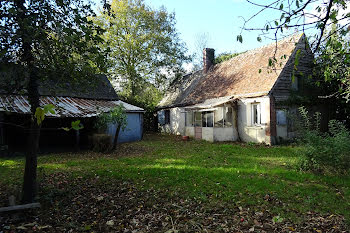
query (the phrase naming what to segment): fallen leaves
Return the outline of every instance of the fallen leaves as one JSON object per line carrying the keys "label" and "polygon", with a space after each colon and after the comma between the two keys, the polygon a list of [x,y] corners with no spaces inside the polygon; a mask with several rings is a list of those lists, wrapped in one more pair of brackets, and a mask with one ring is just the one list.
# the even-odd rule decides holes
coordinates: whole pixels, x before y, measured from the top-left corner
{"label": "fallen leaves", "polygon": [[[188,198],[179,193],[173,197],[164,192],[151,189],[139,190],[132,182],[119,180],[110,180],[94,177],[87,179],[80,177],[73,178],[64,173],[54,173],[44,177],[41,183],[40,201],[43,207],[36,211],[25,212],[18,221],[6,216],[0,216],[0,232],[124,232],[164,232],[168,233],[189,232],[301,232],[348,232],[347,226],[343,217],[338,215],[321,215],[317,213],[309,212],[305,214],[305,220],[301,223],[296,223],[279,215],[273,214],[265,207],[254,206],[254,208],[249,208],[243,205],[231,204],[225,202],[211,203],[192,198]],[[266,202],[281,203],[273,195],[268,194],[263,198]]]}

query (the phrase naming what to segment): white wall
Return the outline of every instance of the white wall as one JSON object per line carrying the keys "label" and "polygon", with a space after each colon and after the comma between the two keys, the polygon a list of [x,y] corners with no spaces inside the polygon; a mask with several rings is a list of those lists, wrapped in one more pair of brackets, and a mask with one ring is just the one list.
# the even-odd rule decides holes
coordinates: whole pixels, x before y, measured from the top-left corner
{"label": "white wall", "polygon": [[214,128],[212,127],[202,127],[202,139],[207,141],[212,142],[214,141]]}
{"label": "white wall", "polygon": [[188,136],[194,138],[195,136],[195,128],[193,127],[185,127],[185,136]]}
{"label": "white wall", "polygon": [[238,133],[236,129],[237,128],[230,127],[228,128],[214,128],[214,141],[237,141],[238,137]]}
{"label": "white wall", "polygon": [[[240,99],[238,102],[238,128],[239,136],[242,141],[247,142],[265,143],[270,144],[271,142],[271,137],[266,135],[266,131],[269,130],[270,120],[270,101],[269,96],[265,96],[261,97]],[[252,125],[252,116],[251,107],[253,103],[260,103],[261,119],[261,125]]]}
{"label": "white wall", "polygon": [[183,108],[171,108],[170,111],[170,124],[162,125],[164,126],[159,126],[161,131],[161,132],[166,133],[178,135],[185,135],[185,112]]}

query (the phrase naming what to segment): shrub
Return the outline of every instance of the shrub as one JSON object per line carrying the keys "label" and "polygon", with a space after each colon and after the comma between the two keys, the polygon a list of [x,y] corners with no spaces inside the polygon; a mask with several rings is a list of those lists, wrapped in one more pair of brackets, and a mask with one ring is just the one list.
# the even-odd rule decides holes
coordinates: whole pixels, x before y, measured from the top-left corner
{"label": "shrub", "polygon": [[309,117],[308,113],[304,107],[300,107],[299,110],[301,116],[303,120],[299,139],[304,145],[301,153],[300,168],[304,170],[309,170],[322,173],[327,172],[347,172],[350,167],[350,131],[341,122],[334,120],[329,121],[328,126],[330,131],[326,133],[322,133],[319,128],[321,116],[320,113],[316,113],[313,119]]}

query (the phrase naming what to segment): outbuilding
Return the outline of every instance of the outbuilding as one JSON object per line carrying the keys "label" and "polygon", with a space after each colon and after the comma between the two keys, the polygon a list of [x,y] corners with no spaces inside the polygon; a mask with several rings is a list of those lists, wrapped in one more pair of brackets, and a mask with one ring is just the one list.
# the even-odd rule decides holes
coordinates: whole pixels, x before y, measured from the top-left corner
{"label": "outbuilding", "polygon": [[[92,86],[66,85],[60,85],[56,87],[44,88],[48,84],[41,83],[39,89],[41,106],[49,104],[53,104],[56,110],[55,114],[48,113],[42,124],[40,141],[39,145],[41,152],[47,152],[64,150],[68,150],[73,147],[80,148],[91,148],[91,137],[97,130],[94,126],[95,121],[99,114],[106,112],[119,105],[123,105],[127,115],[127,126],[125,130],[120,132],[118,142],[130,142],[142,140],[143,130],[143,109],[119,100],[118,96],[106,76],[98,75]],[[30,107],[27,96],[24,91],[16,91],[1,87],[0,90],[0,153],[6,151],[11,152],[24,151],[27,141],[28,132],[30,121]],[[73,130],[67,131],[63,130],[64,127],[70,127],[71,123],[79,119],[84,128],[78,131]],[[113,125],[109,125],[105,133],[110,134],[114,137]],[[3,74],[1,78],[5,78]]]}

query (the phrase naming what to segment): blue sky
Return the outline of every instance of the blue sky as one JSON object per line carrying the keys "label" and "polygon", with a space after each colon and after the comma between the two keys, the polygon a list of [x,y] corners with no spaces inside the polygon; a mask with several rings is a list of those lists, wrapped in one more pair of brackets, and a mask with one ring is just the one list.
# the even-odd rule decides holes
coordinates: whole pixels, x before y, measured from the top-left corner
{"label": "blue sky", "polygon": [[[214,48],[217,54],[224,52],[241,52],[255,48],[271,42],[266,40],[260,43],[257,40],[258,32],[243,32],[243,44],[237,42],[236,38],[239,33],[244,22],[243,17],[247,19],[259,9],[246,2],[245,0],[146,0],[146,3],[153,8],[158,8],[163,5],[170,12],[176,12],[177,28],[183,41],[186,43],[189,49],[190,53],[194,52],[195,47],[196,35],[203,33],[205,33],[209,35],[208,47]],[[257,22],[257,24],[263,26],[268,17],[265,15],[261,15],[251,23]],[[271,19],[271,14],[268,18]]]}
{"label": "blue sky", "polygon": [[[263,45],[272,42],[271,40],[264,40],[261,42],[257,42],[258,32],[249,32],[245,31],[243,34],[243,44],[237,42],[236,38],[239,33],[244,22],[242,17],[247,19],[259,9],[246,2],[245,0],[145,0],[146,4],[150,6],[155,10],[163,6],[170,12],[175,12],[177,22],[176,26],[181,38],[186,44],[190,54],[194,54],[195,50],[196,36],[203,33],[208,34],[208,47],[214,48],[217,54],[224,52],[240,52],[252,49]],[[255,19],[256,25],[263,25],[267,18],[271,19],[271,16],[261,15]],[[99,0],[91,0],[98,6],[100,2]],[[251,25],[255,24],[253,21]]]}

